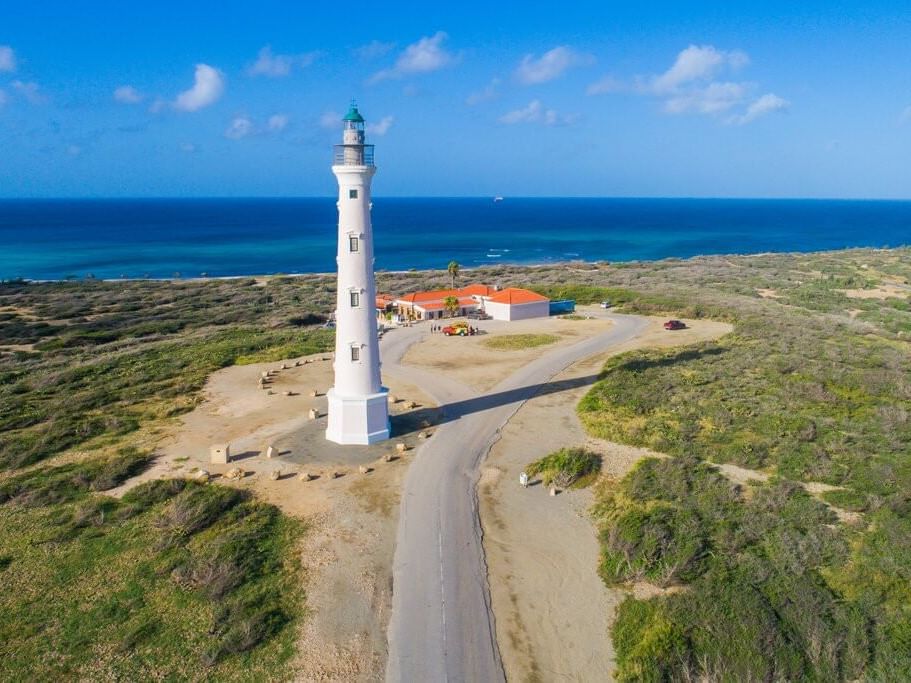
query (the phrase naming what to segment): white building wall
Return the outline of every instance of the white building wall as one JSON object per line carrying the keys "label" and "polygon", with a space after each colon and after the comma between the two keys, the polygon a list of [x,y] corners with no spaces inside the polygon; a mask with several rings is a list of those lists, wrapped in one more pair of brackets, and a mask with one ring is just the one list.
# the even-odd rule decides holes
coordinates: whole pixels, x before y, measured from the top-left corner
{"label": "white building wall", "polygon": [[549,301],[533,302],[522,304],[509,304],[489,301],[485,301],[484,310],[495,320],[512,321],[549,316]]}

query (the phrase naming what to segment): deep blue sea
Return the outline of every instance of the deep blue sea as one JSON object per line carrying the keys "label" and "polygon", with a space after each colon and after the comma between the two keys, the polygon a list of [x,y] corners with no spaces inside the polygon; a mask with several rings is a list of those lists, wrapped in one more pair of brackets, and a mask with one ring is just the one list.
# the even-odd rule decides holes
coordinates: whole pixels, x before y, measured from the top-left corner
{"label": "deep blue sea", "polygon": [[[577,259],[623,261],[712,254],[826,250],[862,246],[897,246],[911,243],[911,202],[887,201],[525,198],[509,198],[497,203],[490,198],[379,198],[374,198],[373,219],[376,243],[376,268],[392,270],[443,268],[453,259],[466,267],[499,263],[536,264]],[[28,200],[0,200],[0,280],[21,277],[33,279],[148,277],[155,278],[318,272],[335,270],[336,210],[334,197],[285,199]]]}

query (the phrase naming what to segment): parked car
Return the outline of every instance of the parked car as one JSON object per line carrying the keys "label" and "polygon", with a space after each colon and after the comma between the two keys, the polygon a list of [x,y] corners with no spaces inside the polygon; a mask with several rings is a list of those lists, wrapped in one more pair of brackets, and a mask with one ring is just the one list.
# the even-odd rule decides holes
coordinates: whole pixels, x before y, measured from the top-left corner
{"label": "parked car", "polygon": [[483,311],[475,310],[467,313],[466,317],[470,319],[481,320],[490,320],[491,316]]}
{"label": "parked car", "polygon": [[612,307],[612,305],[610,301],[609,300],[605,300],[600,302],[600,307],[603,309],[607,309]]}
{"label": "parked car", "polygon": [[673,319],[664,323],[664,330],[678,330],[686,328],[686,324],[679,320]]}

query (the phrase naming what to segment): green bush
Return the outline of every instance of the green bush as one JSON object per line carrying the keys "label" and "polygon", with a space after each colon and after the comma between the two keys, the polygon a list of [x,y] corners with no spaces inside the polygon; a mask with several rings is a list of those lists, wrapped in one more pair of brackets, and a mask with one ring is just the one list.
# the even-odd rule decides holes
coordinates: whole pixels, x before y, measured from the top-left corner
{"label": "green bush", "polygon": [[597,473],[601,466],[601,459],[599,455],[587,451],[581,448],[563,448],[540,459],[528,465],[525,470],[529,476],[536,476],[540,474],[545,485],[555,484],[561,487],[568,487],[590,474]]}

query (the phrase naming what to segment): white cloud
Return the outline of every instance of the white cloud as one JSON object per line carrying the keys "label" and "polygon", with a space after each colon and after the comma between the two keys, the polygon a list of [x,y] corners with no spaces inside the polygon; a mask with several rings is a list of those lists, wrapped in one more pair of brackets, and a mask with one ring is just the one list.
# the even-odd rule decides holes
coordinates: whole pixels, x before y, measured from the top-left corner
{"label": "white cloud", "polygon": [[194,143],[185,142],[180,144],[179,148],[181,152],[188,153],[188,154],[197,152],[197,147]]}
{"label": "white cloud", "polygon": [[235,140],[245,138],[254,132],[254,128],[252,120],[247,117],[241,116],[233,119],[224,134],[227,138]]}
{"label": "white cloud", "polygon": [[673,92],[683,85],[700,80],[710,80],[725,67],[735,70],[745,66],[749,61],[748,55],[740,50],[727,51],[719,50],[709,45],[698,46],[690,45],[679,53],[674,63],[666,72],[654,78],[651,85],[655,92],[660,93]]}
{"label": "white cloud", "polygon": [[15,72],[17,65],[16,58],[14,50],[9,45],[0,45],[0,72]]}
{"label": "white cloud", "polygon": [[395,48],[395,43],[391,42],[383,42],[378,40],[374,40],[369,43],[359,47],[354,50],[355,54],[360,58],[364,60],[369,60],[376,59],[385,55]]}
{"label": "white cloud", "polygon": [[79,156],[82,152],[82,148],[77,145],[69,145],[66,150],[67,154],[74,157]]}
{"label": "white cloud", "polygon": [[674,114],[679,114],[693,111],[706,114],[714,114],[726,111],[739,104],[743,101],[747,93],[745,84],[732,82],[714,82],[702,88],[697,88],[690,90],[683,94],[673,96],[665,102],[665,111]]}
{"label": "white cloud", "polygon": [[527,85],[543,83],[554,79],[560,76],[571,67],[591,62],[591,58],[576,52],[567,46],[558,46],[546,52],[539,58],[531,54],[525,55],[515,71],[515,76],[519,82]]}
{"label": "white cloud", "polygon": [[337,112],[331,111],[326,111],[321,115],[319,123],[321,127],[332,130],[341,128],[343,115]]}
{"label": "white cloud", "polygon": [[220,71],[208,65],[200,63],[196,65],[193,87],[179,94],[173,104],[176,109],[183,111],[193,112],[211,105],[220,98],[224,90],[224,76]]}
{"label": "white cloud", "polygon": [[471,93],[466,99],[466,104],[473,106],[483,102],[495,99],[499,94],[498,90],[500,83],[500,78],[493,78],[488,85],[481,90]]}
{"label": "white cloud", "polygon": [[378,122],[367,125],[367,132],[373,135],[384,136],[391,127],[394,121],[394,116],[385,116]]}
{"label": "white cloud", "polygon": [[24,82],[19,80],[15,80],[10,84],[16,91],[32,104],[44,104],[48,99],[40,92],[40,88],[37,83],[31,82]]}
{"label": "white cloud", "polygon": [[773,112],[786,110],[790,106],[790,102],[772,93],[768,93],[763,95],[751,103],[744,114],[739,116],[733,117],[729,122],[741,125],[749,123],[760,117]]}
{"label": "white cloud", "polygon": [[370,82],[376,82],[387,79],[401,78],[408,75],[432,72],[448,66],[456,61],[454,56],[442,47],[443,42],[448,38],[447,34],[441,30],[432,36],[423,37],[418,41],[406,47],[397,59],[393,67],[377,72],[371,77]]}
{"label": "white cloud", "polygon": [[287,76],[291,73],[292,69],[296,66],[303,68],[310,65],[319,55],[318,51],[298,54],[280,55],[273,54],[271,47],[267,45],[259,51],[256,61],[248,66],[247,71],[248,76],[265,76],[273,78]]}
{"label": "white cloud", "polygon": [[126,104],[136,104],[140,102],[144,99],[144,95],[143,95],[133,87],[129,85],[126,85],[116,88],[113,94],[114,99],[118,102]]}
{"label": "white cloud", "polygon": [[524,107],[508,112],[500,117],[499,122],[510,125],[521,123],[540,123],[546,125],[571,124],[578,118],[573,115],[561,115],[552,109],[545,108],[539,99],[534,99],[530,103]]}
{"label": "white cloud", "polygon": [[267,124],[269,130],[275,132],[280,132],[286,128],[290,120],[288,115],[284,114],[276,114],[269,117]]}
{"label": "white cloud", "polygon": [[589,85],[586,90],[586,95],[592,95],[609,94],[619,92],[625,89],[625,85],[619,80],[611,75],[607,75]]}

